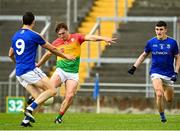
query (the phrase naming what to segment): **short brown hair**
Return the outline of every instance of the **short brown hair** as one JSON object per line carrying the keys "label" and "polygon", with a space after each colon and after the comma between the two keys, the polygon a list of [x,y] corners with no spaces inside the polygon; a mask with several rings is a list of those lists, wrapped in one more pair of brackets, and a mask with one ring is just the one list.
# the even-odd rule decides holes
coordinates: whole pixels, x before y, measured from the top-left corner
{"label": "short brown hair", "polygon": [[63,29],[68,30],[68,28],[66,24],[64,23],[60,23],[56,25],[55,32],[58,33],[58,32],[61,28],[65,28]]}
{"label": "short brown hair", "polygon": [[156,24],[157,27],[162,27],[162,26],[166,28],[167,28],[167,23],[164,21],[158,21]]}

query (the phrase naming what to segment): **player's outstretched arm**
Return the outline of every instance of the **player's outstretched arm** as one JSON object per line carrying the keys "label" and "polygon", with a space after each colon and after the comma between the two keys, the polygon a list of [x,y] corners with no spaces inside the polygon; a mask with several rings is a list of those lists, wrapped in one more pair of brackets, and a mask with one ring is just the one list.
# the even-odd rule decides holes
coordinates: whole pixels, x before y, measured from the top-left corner
{"label": "player's outstretched arm", "polygon": [[67,54],[65,54],[57,50],[56,47],[55,47],[49,43],[47,42],[46,44],[42,45],[42,47],[47,49],[54,54],[63,58],[70,60],[75,60],[75,57]]}
{"label": "player's outstretched arm", "polygon": [[85,37],[85,41],[104,41],[109,45],[113,44],[111,43],[116,43],[116,41],[114,41],[118,38],[112,38],[100,36],[94,35],[86,35]]}
{"label": "player's outstretched arm", "polygon": [[14,51],[12,47],[10,47],[8,55],[13,62],[16,63],[15,60]]}
{"label": "player's outstretched arm", "polygon": [[138,58],[134,65],[128,70],[128,73],[132,75],[133,75],[136,70],[136,67],[137,69],[144,60],[145,60],[148,55],[148,54],[149,53],[143,52]]}

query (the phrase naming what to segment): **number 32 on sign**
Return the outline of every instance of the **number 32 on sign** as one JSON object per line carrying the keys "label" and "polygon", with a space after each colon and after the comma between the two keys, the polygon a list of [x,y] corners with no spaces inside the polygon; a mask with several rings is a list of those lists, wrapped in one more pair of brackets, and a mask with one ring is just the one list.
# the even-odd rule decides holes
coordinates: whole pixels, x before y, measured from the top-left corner
{"label": "number 32 on sign", "polygon": [[6,100],[6,112],[9,113],[15,113],[22,112],[23,108],[24,110],[25,104],[25,98],[23,97],[8,97],[7,95]]}

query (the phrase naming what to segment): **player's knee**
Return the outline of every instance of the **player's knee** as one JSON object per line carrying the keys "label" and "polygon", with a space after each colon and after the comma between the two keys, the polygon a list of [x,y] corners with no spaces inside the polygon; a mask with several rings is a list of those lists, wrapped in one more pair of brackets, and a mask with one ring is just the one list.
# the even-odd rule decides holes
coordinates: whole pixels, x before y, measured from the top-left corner
{"label": "player's knee", "polygon": [[73,93],[69,93],[66,97],[67,100],[70,101],[73,99],[74,95]]}
{"label": "player's knee", "polygon": [[156,94],[157,98],[162,98],[163,96],[163,92],[160,90],[156,90]]}

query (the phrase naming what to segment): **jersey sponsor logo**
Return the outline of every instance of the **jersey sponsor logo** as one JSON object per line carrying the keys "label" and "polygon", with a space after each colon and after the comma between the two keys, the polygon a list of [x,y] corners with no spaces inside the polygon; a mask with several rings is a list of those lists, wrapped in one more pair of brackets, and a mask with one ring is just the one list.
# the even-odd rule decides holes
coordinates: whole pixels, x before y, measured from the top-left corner
{"label": "jersey sponsor logo", "polygon": [[167,55],[168,53],[169,52],[161,51],[156,51],[151,53],[154,55]]}

